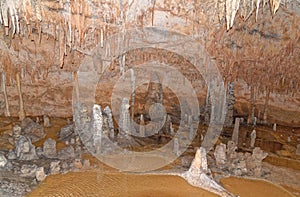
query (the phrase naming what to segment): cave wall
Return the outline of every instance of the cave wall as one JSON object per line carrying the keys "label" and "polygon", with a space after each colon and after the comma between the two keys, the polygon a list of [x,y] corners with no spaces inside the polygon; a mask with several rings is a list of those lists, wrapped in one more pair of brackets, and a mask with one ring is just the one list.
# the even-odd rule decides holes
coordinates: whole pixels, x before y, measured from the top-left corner
{"label": "cave wall", "polygon": [[[200,44],[205,47],[208,53],[216,63],[226,82],[235,81],[235,92],[236,100],[235,109],[236,115],[246,115],[250,113],[253,94],[251,96],[251,87],[254,87],[255,107],[255,116],[262,116],[266,95],[270,91],[267,119],[270,122],[300,126],[300,96],[299,92],[300,60],[300,31],[299,22],[300,5],[297,1],[290,5],[282,5],[275,15],[269,12],[269,6],[261,7],[256,21],[255,14],[250,15],[246,20],[240,15],[236,17],[234,26],[227,31],[225,16],[221,16],[216,10],[216,1],[167,0],[145,1],[115,1],[111,0],[99,1],[54,1],[42,0],[32,6],[27,6],[26,12],[20,12],[19,18],[20,24],[20,34],[14,34],[11,27],[3,24],[0,29],[0,34],[4,36],[0,38],[1,73],[5,73],[10,115],[18,116],[19,102],[15,78],[16,73],[20,73],[25,113],[30,116],[47,114],[53,116],[72,116],[72,94],[74,75],[85,57],[93,56],[92,51],[97,45],[104,45],[106,39],[115,33],[122,32],[128,29],[152,26],[161,27],[193,37]],[[112,91],[108,88],[104,91],[97,91],[98,102],[103,102]],[[5,115],[5,107],[2,81],[0,98],[1,106],[0,113]],[[102,72],[109,78],[114,71],[108,69]],[[202,78],[197,74],[189,72],[190,78]],[[200,100],[205,100],[203,92],[198,94]],[[109,86],[115,81],[103,81]],[[8,29],[9,35],[5,36]]]}

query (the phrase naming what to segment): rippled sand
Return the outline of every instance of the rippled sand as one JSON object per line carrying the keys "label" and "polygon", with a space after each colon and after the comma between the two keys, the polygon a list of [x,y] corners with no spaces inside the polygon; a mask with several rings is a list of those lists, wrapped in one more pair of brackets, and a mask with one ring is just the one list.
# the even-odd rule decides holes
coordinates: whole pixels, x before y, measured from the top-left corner
{"label": "rippled sand", "polygon": [[[181,197],[186,196],[209,197],[218,196],[207,191],[191,186],[183,179],[181,177],[164,175],[149,175],[125,174],[116,172],[110,173],[93,170],[94,171],[82,172],[73,172],[63,175],[58,175],[50,176],[35,190],[29,194],[29,197],[38,197],[43,196],[47,197],[58,196],[62,197],[67,196],[79,196],[83,197],[88,196],[134,196],[142,197],[151,196],[164,196],[171,197],[176,196]],[[289,192],[282,188],[265,181],[244,179],[230,177],[222,180],[223,186],[231,192],[242,197],[293,197]]]}
{"label": "rippled sand", "polygon": [[229,191],[242,197],[293,197],[293,195],[292,194],[281,187],[275,185],[269,182],[260,180],[245,179],[239,178],[232,177],[221,180],[222,185]]}
{"label": "rippled sand", "polygon": [[187,196],[210,197],[218,196],[204,190],[191,186],[183,179],[177,176],[157,175],[139,175],[131,174],[111,173],[105,174],[95,171],[88,171],[90,172],[70,173],[63,175],[57,175],[48,177],[38,188],[29,195],[30,197],[53,196],[94,196],[131,196],[129,197],[135,196],[142,197],[165,196],[169,197],[176,196],[180,197]]}

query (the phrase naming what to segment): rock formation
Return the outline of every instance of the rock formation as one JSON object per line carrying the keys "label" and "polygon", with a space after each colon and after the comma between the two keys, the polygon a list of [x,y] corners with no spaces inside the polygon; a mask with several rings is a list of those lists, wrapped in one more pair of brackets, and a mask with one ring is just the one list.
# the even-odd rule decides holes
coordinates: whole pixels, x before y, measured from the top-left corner
{"label": "rock formation", "polygon": [[30,160],[37,159],[36,151],[34,146],[29,138],[24,136],[20,136],[20,137],[16,144],[16,148],[15,151],[18,159],[21,160]]}
{"label": "rock formation", "polygon": [[214,181],[214,180],[210,174],[210,172],[207,165],[206,153],[205,149],[201,147],[201,148],[197,149],[195,157],[188,171],[183,174],[182,177],[186,179],[191,185],[198,187],[203,188],[214,193],[218,194],[222,196],[235,196],[224,189],[224,188]]}
{"label": "rock formation", "polygon": [[261,177],[262,175],[262,161],[268,154],[260,149],[259,147],[255,147],[253,150],[252,154],[248,153],[236,152],[236,146],[232,141],[228,141],[227,149],[225,144],[221,144],[216,146],[214,154],[216,163],[216,167],[223,173],[227,173],[231,174],[235,176],[240,176],[245,175],[250,176]]}
{"label": "rock formation", "polygon": [[57,156],[56,147],[56,141],[50,138],[49,138],[44,142],[43,147],[43,155],[49,158],[52,158]]}

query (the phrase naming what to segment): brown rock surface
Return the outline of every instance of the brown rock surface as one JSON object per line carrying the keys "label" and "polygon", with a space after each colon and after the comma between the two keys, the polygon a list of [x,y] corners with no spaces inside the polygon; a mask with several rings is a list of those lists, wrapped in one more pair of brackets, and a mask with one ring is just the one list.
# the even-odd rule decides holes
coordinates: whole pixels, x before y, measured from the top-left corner
{"label": "brown rock surface", "polygon": [[[268,10],[269,6],[261,7],[259,11],[265,11],[255,20],[255,14],[250,15],[249,19],[245,21],[236,16],[234,27],[227,32],[224,22],[218,22],[220,15],[216,14],[216,1],[176,1],[158,1],[154,4],[139,4],[134,0],[129,6],[127,1],[122,5],[108,1],[102,1],[92,6],[88,2],[83,0],[70,3],[70,7],[57,1],[42,0],[37,4],[37,8],[33,10],[25,7],[20,10],[20,34],[15,34],[13,38],[5,37],[0,39],[1,71],[6,72],[6,80],[9,109],[13,116],[17,116],[19,106],[17,89],[15,79],[15,72],[20,73],[25,113],[29,115],[72,116],[72,90],[74,78],[73,72],[77,70],[85,57],[89,57],[97,44],[106,48],[105,40],[115,33],[131,28],[153,26],[165,28],[195,37],[195,41],[203,45],[217,64],[226,81],[235,81],[236,104],[235,109],[238,115],[249,115],[251,111],[251,87],[253,87],[255,98],[255,116],[262,119],[266,116],[268,122],[296,126],[300,126],[299,73],[299,30],[299,16],[300,4],[296,1],[277,11],[276,15],[272,16]],[[101,98],[101,102],[108,102],[108,98],[111,93],[110,87],[114,84],[114,76],[118,79],[117,70],[112,64],[102,75],[106,80],[101,80],[101,91],[97,93],[97,98]],[[188,79],[193,81],[202,77],[193,71],[192,66],[179,56],[181,54],[167,53],[164,57],[168,63],[179,62],[187,73]],[[200,101],[204,101],[206,92],[201,90],[198,94]],[[177,104],[171,93],[165,92],[171,103]],[[144,50],[139,56],[142,63],[147,56]],[[94,55],[95,66],[99,68],[98,57]],[[270,93],[266,111],[265,102],[269,91]],[[1,105],[0,113],[4,113],[6,105]],[[5,29],[4,25],[0,29],[0,35],[4,34]],[[153,59],[160,59],[155,54],[159,50],[155,49]],[[66,15],[57,10],[64,10],[71,15]],[[126,67],[132,64],[129,58],[126,62]],[[201,85],[194,83],[198,89],[203,89]],[[109,46],[111,51],[118,46]],[[110,57],[115,60],[119,57]],[[27,26],[29,20],[33,21]],[[0,99],[4,100],[2,93]]]}

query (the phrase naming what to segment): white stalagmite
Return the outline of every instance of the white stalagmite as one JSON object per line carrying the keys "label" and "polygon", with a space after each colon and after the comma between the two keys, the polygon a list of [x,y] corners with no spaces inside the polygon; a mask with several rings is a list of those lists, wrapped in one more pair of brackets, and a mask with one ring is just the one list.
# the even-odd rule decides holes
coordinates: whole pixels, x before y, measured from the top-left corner
{"label": "white stalagmite", "polygon": [[126,57],[124,53],[121,57],[120,62],[120,71],[123,78],[124,80],[125,74],[125,69]]}
{"label": "white stalagmite", "polygon": [[120,132],[125,135],[129,135],[127,134],[129,133],[131,128],[130,119],[130,115],[129,110],[130,106],[129,103],[129,99],[127,98],[123,98],[121,106],[121,110],[119,122],[119,132]]}
{"label": "white stalagmite", "polygon": [[109,132],[110,130],[109,135],[112,140],[114,137],[114,126],[113,121],[112,112],[109,106],[106,106],[103,111],[104,111],[104,112],[108,117],[108,122]]}
{"label": "white stalagmite", "polygon": [[210,173],[210,169],[209,169],[207,164],[206,149],[202,147],[200,147],[196,152],[195,158],[193,160],[189,170],[185,172],[180,175],[182,177],[190,183],[191,185],[205,189],[209,191],[217,194],[223,197],[233,197],[234,195],[229,192],[216,182],[212,177],[213,176],[206,175]]}
{"label": "white stalagmite", "polygon": [[94,104],[93,109],[93,118],[94,136],[94,144],[96,151],[96,153],[100,153],[101,151],[101,146],[102,134],[103,118],[102,114],[101,107],[100,105]]}
{"label": "white stalagmite", "polygon": [[276,132],[277,128],[277,124],[275,122],[273,125],[273,131]]}

